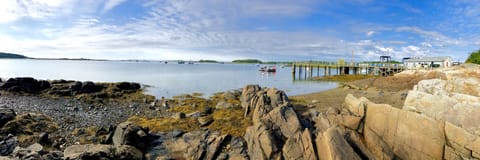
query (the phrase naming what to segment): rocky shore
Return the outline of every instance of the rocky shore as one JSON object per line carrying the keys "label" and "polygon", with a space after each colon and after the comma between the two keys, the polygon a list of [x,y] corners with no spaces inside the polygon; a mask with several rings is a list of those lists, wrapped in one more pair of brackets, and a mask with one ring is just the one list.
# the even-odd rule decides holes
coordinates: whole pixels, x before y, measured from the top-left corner
{"label": "rocky shore", "polygon": [[[199,95],[183,95],[168,99],[159,99],[143,94],[141,85],[134,83],[103,83],[64,81],[45,81],[28,78],[13,78],[0,83],[0,159],[480,159],[480,86],[480,66],[467,64],[458,67],[434,70],[406,71],[389,78],[363,80],[349,83],[331,93],[341,93],[345,96],[336,96],[339,101],[323,103],[322,93],[290,98],[283,91],[272,88],[263,88],[257,85],[249,85],[240,90],[234,90],[216,94],[207,99]],[[388,102],[401,102],[393,105]]]}

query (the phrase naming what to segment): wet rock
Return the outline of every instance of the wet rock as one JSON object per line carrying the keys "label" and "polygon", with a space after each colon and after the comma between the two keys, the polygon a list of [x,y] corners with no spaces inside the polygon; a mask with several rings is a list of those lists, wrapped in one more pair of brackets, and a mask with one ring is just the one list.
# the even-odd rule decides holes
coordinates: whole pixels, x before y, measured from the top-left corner
{"label": "wet rock", "polygon": [[16,147],[17,147],[18,143],[17,137],[14,136],[10,134],[6,136],[0,136],[0,156],[6,156],[13,152]]}
{"label": "wet rock", "polygon": [[121,83],[116,83],[115,87],[119,90],[137,90],[141,88],[141,85],[139,83],[127,82],[119,82]]}
{"label": "wet rock", "polygon": [[16,115],[16,114],[13,109],[1,108],[0,109],[0,128],[2,127],[8,122],[14,119]]}
{"label": "wet rock", "polygon": [[40,80],[40,81],[30,77],[20,77],[16,78],[11,78],[6,81],[0,88],[11,92],[21,92],[32,93],[36,93],[51,87],[50,83],[48,81]]}

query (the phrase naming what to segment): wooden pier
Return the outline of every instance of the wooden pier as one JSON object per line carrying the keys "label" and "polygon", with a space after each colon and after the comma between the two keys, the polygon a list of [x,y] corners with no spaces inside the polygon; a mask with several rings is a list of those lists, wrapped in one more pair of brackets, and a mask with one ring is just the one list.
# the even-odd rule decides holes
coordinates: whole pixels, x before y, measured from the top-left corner
{"label": "wooden pier", "polygon": [[313,78],[316,73],[316,77],[324,76],[343,75],[368,75],[389,76],[402,71],[407,68],[400,64],[386,63],[344,63],[344,64],[329,62],[298,62],[292,64],[292,74],[294,80],[308,80]]}

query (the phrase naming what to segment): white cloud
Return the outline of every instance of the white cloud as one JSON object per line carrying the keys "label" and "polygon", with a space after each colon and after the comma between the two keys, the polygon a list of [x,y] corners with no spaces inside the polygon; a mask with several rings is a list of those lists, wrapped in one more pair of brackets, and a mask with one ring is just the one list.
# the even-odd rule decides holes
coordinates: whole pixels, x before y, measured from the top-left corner
{"label": "white cloud", "polygon": [[113,8],[125,2],[126,1],[128,0],[107,0],[105,3],[104,7],[103,8],[103,12],[107,12]]}
{"label": "white cloud", "polygon": [[370,31],[366,33],[367,37],[369,37],[376,33],[375,31]]}
{"label": "white cloud", "polygon": [[[208,0],[197,1],[193,0],[155,0],[144,2],[148,14],[141,17],[136,17],[121,23],[105,23],[109,18],[81,13],[108,12],[127,0],[90,0],[44,1],[36,0],[24,2],[33,5],[25,5],[17,3],[18,1],[0,1],[0,23],[11,22],[26,17],[36,19],[46,19],[73,14],[81,18],[73,18],[72,26],[52,26],[37,29],[36,34],[40,35],[41,39],[31,37],[18,39],[6,32],[3,36],[0,31],[0,44],[8,44],[7,49],[34,57],[109,58],[120,59],[143,58],[162,59],[204,59],[208,58],[225,60],[239,58],[255,58],[274,59],[283,58],[303,60],[308,59],[335,60],[339,58],[349,57],[354,50],[356,60],[377,60],[378,56],[388,54],[396,58],[419,55],[436,54],[439,48],[462,44],[466,41],[432,29],[413,26],[397,26],[368,23],[356,25],[357,29],[352,29],[353,35],[343,39],[338,36],[327,31],[309,30],[295,30],[291,31],[277,30],[272,26],[261,24],[250,29],[240,28],[238,24],[252,19],[269,21],[273,19],[281,21],[305,17],[316,11],[314,6],[322,1],[298,0],[298,1],[280,0],[236,1]],[[421,37],[411,41],[403,36],[404,32],[413,33]],[[368,4],[370,0],[352,0],[356,3]],[[351,32],[339,29],[335,32]],[[386,39],[382,39],[384,35],[390,36]],[[374,36],[381,32],[383,36]],[[480,43],[476,40],[469,43]],[[9,5],[14,7],[3,7]]]}

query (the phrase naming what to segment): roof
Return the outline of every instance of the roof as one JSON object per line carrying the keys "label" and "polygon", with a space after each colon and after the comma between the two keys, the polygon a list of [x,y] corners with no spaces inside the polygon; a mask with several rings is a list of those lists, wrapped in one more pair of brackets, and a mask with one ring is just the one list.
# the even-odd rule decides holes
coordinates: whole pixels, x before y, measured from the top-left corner
{"label": "roof", "polygon": [[447,56],[443,56],[439,57],[424,57],[418,58],[406,59],[405,62],[432,62],[430,61],[437,62],[442,61],[442,62],[448,59],[451,59],[451,57]]}

